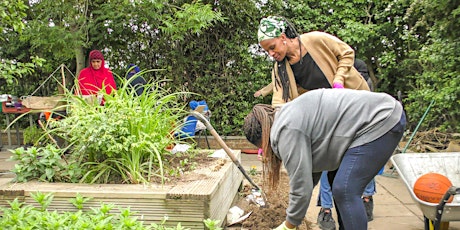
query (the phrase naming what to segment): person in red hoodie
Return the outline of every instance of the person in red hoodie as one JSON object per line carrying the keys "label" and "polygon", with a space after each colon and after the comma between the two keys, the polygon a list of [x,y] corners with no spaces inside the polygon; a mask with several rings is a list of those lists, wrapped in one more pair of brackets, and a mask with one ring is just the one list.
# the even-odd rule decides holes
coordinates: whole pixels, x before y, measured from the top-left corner
{"label": "person in red hoodie", "polygon": [[79,94],[84,96],[89,95],[97,95],[100,90],[104,89],[107,94],[111,94],[117,87],[113,75],[111,71],[105,67],[104,57],[102,53],[98,50],[92,50],[89,55],[89,67],[82,69],[78,77],[79,90]]}

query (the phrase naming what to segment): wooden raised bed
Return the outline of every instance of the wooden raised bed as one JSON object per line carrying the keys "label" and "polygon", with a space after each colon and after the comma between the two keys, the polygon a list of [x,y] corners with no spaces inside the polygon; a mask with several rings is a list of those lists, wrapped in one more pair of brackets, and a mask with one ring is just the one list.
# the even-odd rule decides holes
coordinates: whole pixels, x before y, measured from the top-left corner
{"label": "wooden raised bed", "polygon": [[[209,218],[215,220],[219,220],[224,224],[227,213],[237,195],[243,179],[242,174],[229,158],[224,161],[220,160],[212,165],[195,170],[189,175],[185,175],[183,180],[173,185],[166,184],[162,186],[154,184],[144,185],[102,184],[92,184],[52,183],[36,182],[16,183],[10,182],[0,185],[0,206],[9,207],[8,202],[17,198],[21,201],[39,207],[38,203],[33,200],[30,194],[39,191],[43,193],[53,192],[55,198],[47,210],[72,211],[78,210],[68,201],[78,193],[85,197],[90,197],[94,199],[84,204],[84,210],[88,210],[92,207],[100,207],[101,202],[108,204],[114,204],[118,207],[125,208],[129,207],[141,221],[147,224],[154,222],[159,223],[164,217],[168,215],[167,226],[175,226],[180,222],[183,227],[194,229],[204,229],[203,220]],[[112,213],[119,213],[119,208],[113,208]],[[235,155],[240,159],[240,151],[234,151]]]}

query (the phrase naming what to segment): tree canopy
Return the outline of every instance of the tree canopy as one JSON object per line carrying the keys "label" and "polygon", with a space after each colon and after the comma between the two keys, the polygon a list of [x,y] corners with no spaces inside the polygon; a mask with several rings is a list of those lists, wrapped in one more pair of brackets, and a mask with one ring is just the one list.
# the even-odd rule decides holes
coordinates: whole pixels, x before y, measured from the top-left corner
{"label": "tree canopy", "polygon": [[[270,98],[254,98],[253,93],[271,81],[270,74],[272,62],[257,44],[257,26],[262,17],[274,14],[284,16],[292,22],[300,33],[316,30],[324,31],[337,36],[355,49],[356,57],[365,60],[370,68],[376,91],[388,93],[397,97],[399,91],[411,124],[409,128],[414,127],[420,120],[429,104],[433,101],[434,105],[421,125],[422,129],[435,128],[459,132],[460,98],[459,58],[456,51],[460,49],[459,36],[459,1],[451,0],[436,2],[425,0],[391,0],[373,1],[361,0],[287,1],[279,0],[269,1],[207,0],[143,1],[139,0],[83,1],[62,1],[40,0],[36,1],[6,0],[1,3],[0,28],[2,32],[0,39],[0,94],[29,95],[61,64],[68,66],[76,75],[85,66],[89,50],[98,49],[103,52],[110,68],[118,77],[124,77],[128,63],[133,63],[144,69],[155,69],[146,80],[169,79],[168,87],[177,91],[189,91],[197,94],[183,99],[183,103],[196,99],[205,99],[213,112],[211,121],[219,133],[226,135],[240,135],[244,117],[255,103],[270,103]],[[49,85],[37,93],[44,95],[54,94],[57,83]],[[67,76],[71,86],[71,76]]]}

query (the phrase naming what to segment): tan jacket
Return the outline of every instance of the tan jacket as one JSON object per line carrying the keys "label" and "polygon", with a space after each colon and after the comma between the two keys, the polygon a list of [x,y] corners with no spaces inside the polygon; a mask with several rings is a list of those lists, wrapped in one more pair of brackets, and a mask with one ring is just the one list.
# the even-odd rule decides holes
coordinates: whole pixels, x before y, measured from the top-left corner
{"label": "tan jacket", "polygon": [[[342,83],[345,88],[361,90],[370,90],[365,80],[355,68],[353,67],[355,55],[354,50],[347,44],[336,37],[324,32],[314,31],[300,35],[301,42],[328,80],[332,87],[333,83]],[[275,62],[272,74],[272,79],[271,88],[273,89],[272,106],[275,107],[280,106],[286,103],[282,98],[282,87],[273,87],[276,78],[279,78],[277,64],[279,63]],[[296,85],[294,75],[290,66],[289,62],[285,62],[290,84],[290,92],[289,101],[297,97],[301,94],[308,91]]]}
{"label": "tan jacket", "polygon": [[262,96],[264,97],[272,93],[273,93],[273,83],[270,83],[264,87],[263,88],[259,90]]}

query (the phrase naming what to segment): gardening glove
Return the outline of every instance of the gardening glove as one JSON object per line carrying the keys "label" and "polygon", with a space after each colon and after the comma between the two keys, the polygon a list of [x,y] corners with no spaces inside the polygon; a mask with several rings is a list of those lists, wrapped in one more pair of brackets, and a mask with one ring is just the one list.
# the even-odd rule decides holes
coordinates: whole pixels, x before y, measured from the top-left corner
{"label": "gardening glove", "polygon": [[343,84],[339,83],[333,83],[333,88],[338,89],[343,89],[344,88]]}
{"label": "gardening glove", "polygon": [[293,230],[297,229],[295,227],[293,228],[288,228],[285,224],[285,220],[283,223],[276,228],[272,230]]}
{"label": "gardening glove", "polygon": [[260,148],[258,150],[258,157],[257,155],[258,160],[262,160],[263,158],[263,150],[264,149]]}

